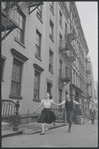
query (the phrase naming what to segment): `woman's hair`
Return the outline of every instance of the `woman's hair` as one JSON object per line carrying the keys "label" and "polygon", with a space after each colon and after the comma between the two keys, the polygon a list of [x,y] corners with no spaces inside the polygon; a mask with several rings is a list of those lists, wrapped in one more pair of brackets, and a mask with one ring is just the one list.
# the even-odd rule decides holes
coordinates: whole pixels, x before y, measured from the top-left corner
{"label": "woman's hair", "polygon": [[51,94],[49,98],[52,99],[53,97]]}

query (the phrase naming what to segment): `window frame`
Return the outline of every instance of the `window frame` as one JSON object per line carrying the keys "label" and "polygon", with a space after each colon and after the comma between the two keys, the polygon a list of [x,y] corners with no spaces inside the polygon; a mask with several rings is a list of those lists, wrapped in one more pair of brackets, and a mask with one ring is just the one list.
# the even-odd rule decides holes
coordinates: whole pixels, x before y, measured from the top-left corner
{"label": "window frame", "polygon": [[63,38],[60,32],[59,36],[60,42],[60,48],[62,48],[62,38]]}
{"label": "window frame", "polygon": [[40,5],[37,9],[37,15],[36,13],[37,17],[41,20],[39,21],[42,21],[42,17],[43,13],[42,14],[43,10],[43,5]]}
{"label": "window frame", "polygon": [[[50,49],[49,51],[49,72],[52,72],[53,74],[53,53]],[[51,66],[51,70],[50,68]]]}
{"label": "window frame", "polygon": [[6,58],[5,57],[1,56],[1,63],[0,61],[1,69],[1,82],[4,82],[4,72],[5,62]]}
{"label": "window frame", "polygon": [[[40,95],[40,77],[41,73],[36,69],[35,68],[34,76],[34,88],[33,101],[40,101],[39,97]],[[38,76],[38,82],[35,81],[36,80],[35,77],[36,78],[35,74],[39,75]],[[38,91],[38,94],[35,94],[35,91]],[[38,95],[38,98],[35,98],[35,95]],[[35,88],[37,84],[38,88]],[[35,85],[35,83],[36,83],[36,84]]]}
{"label": "window frame", "polygon": [[[14,18],[13,18],[15,22],[19,25],[19,28],[17,28],[15,29],[15,37],[20,43],[24,44],[24,41],[25,41],[25,36],[24,35],[25,35],[25,22],[26,22],[26,17],[25,14],[20,10],[20,8],[18,8],[17,10],[13,10],[12,13],[16,14],[13,16]],[[19,19],[22,18],[22,20]],[[21,28],[20,25],[22,26]],[[22,23],[20,24],[20,23]],[[16,21],[17,20],[17,21]]]}
{"label": "window frame", "polygon": [[[41,75],[41,73],[45,70],[43,68],[38,65],[39,64],[34,63],[33,66],[34,64],[34,83],[35,81],[35,73],[36,71],[39,75],[39,98],[40,96],[40,83],[41,79],[40,81]],[[34,96],[34,91],[33,94],[33,101],[38,102],[42,101],[39,99],[35,99]],[[34,87],[33,92],[35,88],[35,84]]]}
{"label": "window frame", "polygon": [[[35,55],[40,58],[41,58],[41,38],[42,36],[40,32],[36,29],[36,44],[35,42],[36,50]],[[38,40],[37,37],[38,35],[39,39]],[[37,39],[38,41],[39,45],[37,43]]]}
{"label": "window frame", "polygon": [[54,12],[54,2],[52,0],[50,3],[50,9],[53,14]]}
{"label": "window frame", "polygon": [[50,19],[50,30],[49,35],[52,41],[53,39],[54,41],[54,25],[52,21]]}
{"label": "window frame", "polygon": [[51,95],[52,88],[52,84],[49,82],[47,82],[47,92]]}
{"label": "window frame", "polygon": [[61,79],[62,75],[62,62],[63,61],[59,60],[59,76]]}
{"label": "window frame", "polygon": [[[22,79],[22,69],[23,69],[23,63],[16,58],[13,59],[12,77],[11,77],[11,88],[10,88],[10,94],[9,97],[15,98],[14,97],[19,99],[22,99],[22,97],[21,97],[21,79]],[[13,80],[13,76],[14,76],[14,74],[17,74],[17,73],[15,73],[16,71],[15,71],[15,65],[17,65],[18,68],[20,67],[19,83],[18,81],[16,81],[16,78]],[[16,84],[19,85],[19,93],[16,92],[16,93],[13,93],[12,89],[13,87],[12,87],[14,83],[16,85]],[[18,89],[18,86],[15,87]],[[16,77],[17,75],[15,75]],[[19,66],[19,67],[18,66]],[[16,70],[17,70],[17,69]],[[15,72],[14,71],[15,71]]]}
{"label": "window frame", "polygon": [[65,33],[67,36],[68,31],[67,24],[65,21]]}
{"label": "window frame", "polygon": [[[13,58],[13,64],[15,59],[17,61],[22,65],[21,73],[21,77],[22,79],[23,66],[26,60],[27,62],[28,58],[19,52],[15,49],[12,48],[11,51]],[[21,94],[21,86],[20,88],[20,96],[13,95],[11,94],[11,90],[10,88],[10,93],[9,98],[16,99],[22,99]],[[13,70],[12,69],[12,71],[13,71]],[[12,81],[12,78],[11,79]],[[22,84],[22,83],[21,82],[21,84]]]}
{"label": "window frame", "polygon": [[59,23],[62,28],[62,13],[63,12],[59,11],[59,17],[60,15],[59,19]]}
{"label": "window frame", "polygon": [[[59,103],[63,102],[62,101],[62,91],[63,90],[59,89]],[[59,107],[59,111],[63,110],[62,109],[62,105],[60,106]]]}

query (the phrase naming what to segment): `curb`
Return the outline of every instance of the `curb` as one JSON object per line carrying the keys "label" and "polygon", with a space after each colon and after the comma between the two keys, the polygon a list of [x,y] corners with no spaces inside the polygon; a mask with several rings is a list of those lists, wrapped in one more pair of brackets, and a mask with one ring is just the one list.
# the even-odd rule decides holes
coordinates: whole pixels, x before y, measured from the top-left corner
{"label": "curb", "polygon": [[61,126],[56,126],[48,128],[48,130],[58,128],[63,126],[67,126],[66,122],[65,124],[59,125]]}
{"label": "curb", "polygon": [[23,133],[23,129],[22,131],[15,132],[8,134],[2,135],[1,138],[13,136],[17,135],[21,135]]}
{"label": "curb", "polygon": [[[25,134],[29,135],[29,134],[25,133],[22,132],[25,130],[20,130],[22,131],[15,132],[8,134],[2,135],[1,138],[9,137],[18,135]],[[49,130],[57,128],[68,125],[66,123],[58,126],[57,126],[46,128],[45,129],[45,130]],[[39,131],[36,131],[32,133],[30,133],[30,136],[32,134],[40,133],[41,131],[42,130],[37,130]]]}

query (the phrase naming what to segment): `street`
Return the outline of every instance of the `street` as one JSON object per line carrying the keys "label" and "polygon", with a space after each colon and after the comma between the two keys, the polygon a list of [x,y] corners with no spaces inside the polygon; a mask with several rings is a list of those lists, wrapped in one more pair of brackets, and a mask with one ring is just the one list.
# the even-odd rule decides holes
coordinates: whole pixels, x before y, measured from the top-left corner
{"label": "street", "polygon": [[2,147],[98,147],[98,124],[97,120],[95,120],[95,124],[93,126],[90,121],[89,121],[82,125],[77,125],[73,124],[72,127],[72,129],[70,133],[68,133],[68,126],[63,126],[55,129],[47,130],[45,131],[45,135],[41,135],[38,133],[29,135],[25,134],[15,136],[11,137],[2,138]]}

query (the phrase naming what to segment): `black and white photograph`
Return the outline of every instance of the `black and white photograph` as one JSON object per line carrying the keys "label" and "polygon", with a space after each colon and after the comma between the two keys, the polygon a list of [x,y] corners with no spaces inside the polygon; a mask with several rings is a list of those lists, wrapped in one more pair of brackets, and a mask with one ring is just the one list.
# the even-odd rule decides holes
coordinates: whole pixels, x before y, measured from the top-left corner
{"label": "black and white photograph", "polygon": [[0,27],[1,35],[1,60],[0,64],[1,68],[1,138],[1,148],[75,148],[84,148],[88,147],[91,148],[98,147],[98,2],[96,1],[1,1],[1,23]]}

